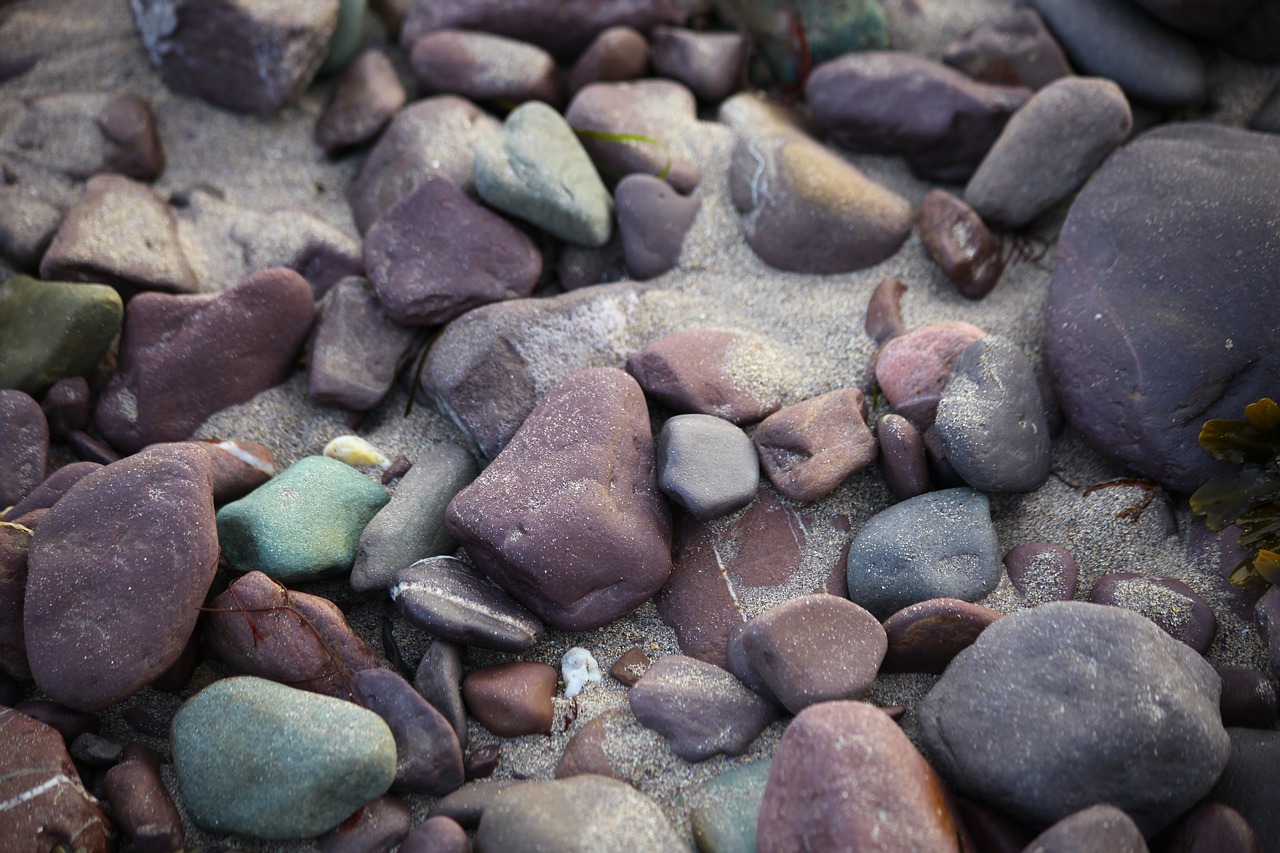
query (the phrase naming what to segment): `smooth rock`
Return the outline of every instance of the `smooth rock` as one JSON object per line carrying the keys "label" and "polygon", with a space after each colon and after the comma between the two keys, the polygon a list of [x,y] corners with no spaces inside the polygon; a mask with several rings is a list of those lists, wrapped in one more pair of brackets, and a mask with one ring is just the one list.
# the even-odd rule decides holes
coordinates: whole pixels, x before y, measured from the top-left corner
{"label": "smooth rock", "polygon": [[1235,27],[1257,4],[1257,0],[1135,0],[1138,6],[1167,25],[1198,38],[1223,34]]}
{"label": "smooth rock", "polygon": [[725,420],[708,415],[691,414],[674,416],[665,423],[659,436],[657,448],[657,472],[659,488],[678,505],[700,519],[709,519],[726,515],[750,503],[758,488],[760,463],[751,440],[742,430]]}
{"label": "smooth rock", "polygon": [[1228,729],[1231,745],[1230,756],[1207,800],[1228,806],[1237,811],[1257,835],[1262,850],[1269,851],[1280,845],[1280,816],[1275,809],[1277,786],[1275,768],[1280,758],[1280,732],[1241,728]]}
{"label": "smooth rock", "polygon": [[131,743],[124,748],[121,761],[106,772],[104,782],[106,796],[122,832],[130,838],[134,849],[142,853],[159,853],[181,849],[185,846],[185,834],[180,814],[162,779],[161,771],[162,757],[153,750],[139,743]]}
{"label": "smooth rock", "polygon": [[461,692],[461,683],[463,675],[463,649],[453,644],[437,640],[430,644],[420,661],[413,680],[413,686],[427,701],[449,721],[454,730],[462,750],[466,749],[468,737],[467,715]]}
{"label": "smooth rock", "polygon": [[550,732],[554,717],[553,698],[559,675],[554,667],[540,662],[515,661],[476,669],[463,679],[462,692],[470,713],[492,733],[501,737],[513,737]]}
{"label": "smooth rock", "polygon": [[227,440],[199,440],[194,443],[209,454],[212,464],[212,473],[215,507],[245,496],[276,474],[275,458],[268,448],[254,442]]}
{"label": "smooth rock", "polygon": [[700,198],[680,196],[666,181],[647,174],[633,173],[623,178],[615,189],[615,201],[619,230],[627,271],[633,279],[642,280],[661,275],[677,266],[685,237],[701,207]]}
{"label": "smooth rock", "polygon": [[881,472],[889,489],[898,500],[904,500],[918,496],[930,490],[930,482],[924,445],[917,430],[907,419],[895,414],[882,415],[877,424],[877,437]]}
{"label": "smooth rock", "polygon": [[956,655],[973,644],[983,630],[999,618],[1001,614],[984,606],[954,599],[940,598],[920,602],[902,609],[885,620],[883,628],[888,638],[888,647],[880,671],[885,673],[918,672],[941,674]]}
{"label": "smooth rock", "polygon": [[649,44],[643,33],[631,27],[623,25],[606,28],[595,37],[572,65],[567,80],[567,90],[570,97],[591,83],[633,80],[646,76],[649,68]]}
{"label": "smooth rock", "polygon": [[372,140],[406,103],[407,95],[391,62],[384,53],[369,48],[349,65],[337,82],[330,100],[315,126],[315,139],[331,157],[349,148]]}
{"label": "smooth rock", "polygon": [[413,818],[409,807],[397,797],[387,795],[379,798],[365,805],[349,819],[320,837],[317,842],[321,853],[389,853],[398,846],[411,830]]}
{"label": "smooth rock", "polygon": [[1222,689],[1220,705],[1224,726],[1269,729],[1274,727],[1280,714],[1280,704],[1277,700],[1276,690],[1268,676],[1258,670],[1227,665],[1216,665],[1216,669],[1222,681]]}
{"label": "smooth rock", "polygon": [[348,276],[364,275],[360,241],[303,208],[294,206],[259,209],[224,203],[200,193],[187,198],[190,215],[199,222],[206,245],[224,246],[229,243],[236,249],[222,258],[225,265],[216,275],[219,281],[233,281],[271,267],[283,267],[299,273],[311,286],[314,297],[319,300],[337,282]]}
{"label": "smooth rock", "polygon": [[400,844],[399,853],[470,853],[471,841],[465,830],[455,820],[442,815],[431,817],[414,827]]}
{"label": "smooth rock", "polygon": [[1142,833],[1129,816],[1113,806],[1103,804],[1089,807],[1059,820],[1035,838],[1027,847],[1028,853],[1074,853],[1087,850],[1110,851],[1117,853],[1147,853],[1148,848]]}
{"label": "smooth rock", "polygon": [[818,500],[835,490],[849,476],[870,466],[877,457],[877,443],[862,417],[863,393],[856,388],[845,388],[823,394],[781,409],[768,417],[757,426],[753,438],[763,468],[776,489],[792,500],[809,502]]}
{"label": "smooth rock", "polygon": [[[74,462],[60,468],[52,473],[23,499],[9,508],[7,513],[0,514],[5,520],[12,521],[37,510],[49,508],[76,483],[86,475],[103,466],[93,462]],[[0,400],[6,399],[0,394]]]}
{"label": "smooth rock", "polygon": [[876,381],[890,403],[898,413],[910,419],[918,429],[924,430],[933,424],[938,401],[956,363],[966,348],[986,333],[977,327],[960,321],[945,321],[920,328],[890,340],[880,349],[875,366]]}
{"label": "smooth rock", "polygon": [[1231,807],[1215,803],[1198,805],[1183,822],[1169,847],[1171,853],[1263,853],[1263,847],[1257,835],[1246,819],[1237,811]]}
{"label": "smooth rock", "polygon": [[370,668],[357,673],[352,678],[353,689],[361,705],[377,714],[386,722],[394,737],[396,746],[396,770],[392,790],[442,796],[463,785],[463,757],[456,733],[448,720],[442,715],[402,677],[388,669]]}
{"label": "smooth rock", "polygon": [[1185,643],[1199,654],[1207,653],[1217,633],[1217,620],[1208,602],[1185,583],[1174,578],[1154,577],[1129,572],[1105,573],[1095,582],[1086,599],[1093,603],[1122,607],[1133,611],[1149,619],[1175,639]]}
{"label": "smooth rock", "polygon": [[869,300],[864,320],[864,328],[867,334],[879,344],[901,335],[905,332],[905,324],[903,320],[901,308],[901,297],[908,289],[906,283],[895,277],[885,277],[877,284]]}
{"label": "smooth rock", "polygon": [[497,779],[468,783],[458,790],[439,800],[430,810],[428,817],[445,816],[467,829],[474,829],[478,826],[484,811],[495,797],[502,791],[515,786],[525,784],[523,781],[511,779]]}
{"label": "smooth rock", "polygon": [[985,21],[948,47],[941,61],[984,83],[1039,89],[1058,79],[1073,73],[1060,46],[1049,32],[1039,14],[1029,8],[1017,8],[995,18]]}
{"label": "smooth rock", "polygon": [[404,358],[415,338],[415,331],[392,320],[378,301],[371,285],[364,278],[348,277],[332,287],[319,304],[317,320],[308,344],[307,369],[307,397],[323,405],[339,406],[355,411],[366,411],[376,408],[387,395]]}
{"label": "smooth rock", "polygon": [[165,159],[155,118],[147,103],[133,96],[102,92],[61,92],[31,98],[11,107],[14,111],[0,130],[0,152],[39,168],[79,182],[104,172],[118,173],[142,180],[154,180],[164,171]]}
{"label": "smooth rock", "polygon": [[45,393],[39,402],[49,424],[51,436],[59,438],[74,432],[83,430],[88,427],[91,394],[87,380],[82,376],[69,376],[58,380]]}
{"label": "smooth rock", "polygon": [[455,644],[518,653],[529,649],[543,640],[544,628],[540,621],[512,598],[465,563],[451,556],[436,556],[420,560],[395,572],[389,588],[391,598],[410,621],[438,638]]}
{"label": "smooth rock", "polygon": [[699,850],[709,853],[754,853],[757,849],[756,827],[761,804],[771,765],[769,760],[759,760],[731,768],[699,785],[693,799],[701,802],[690,811],[690,822],[694,838]]}
{"label": "smooth rock", "polygon": [[1035,607],[1051,601],[1068,601],[1075,597],[1078,574],[1077,564],[1067,548],[1053,543],[1033,542],[1016,546],[1004,555],[1004,566],[1012,585],[1022,598],[1023,606],[1027,608]]}
{"label": "smooth rock", "polygon": [[981,218],[969,205],[944,190],[936,189],[929,192],[922,201],[918,219],[921,240],[928,254],[965,297],[974,300],[984,298],[996,285],[1005,266],[1001,240],[993,235]]}
{"label": "smooth rock", "polygon": [[34,395],[63,377],[87,376],[102,360],[121,327],[124,305],[114,288],[101,285],[40,281],[24,276],[13,276],[0,285],[0,337],[6,344],[0,351],[0,388],[14,388]]}
{"label": "smooth rock", "polygon": [[[23,627],[24,598],[28,575],[27,558],[33,532],[27,527],[11,523],[0,522],[0,672],[19,680],[31,680],[31,672],[28,662]],[[11,703],[0,701],[0,705]]]}
{"label": "smooth rock", "polygon": [[1254,608],[1253,620],[1266,647],[1273,674],[1280,675],[1280,587],[1271,586],[1263,596],[1259,599]]}
{"label": "smooth rock", "polygon": [[560,101],[560,85],[557,66],[552,56],[534,45],[488,33],[440,28],[422,36],[412,46],[409,63],[423,92],[453,94],[475,101],[497,101],[518,104],[531,100],[540,100],[554,105]]}
{"label": "smooth rock", "polygon": [[651,662],[648,656],[638,647],[633,647],[622,654],[609,669],[609,675],[617,681],[627,687],[633,686],[646,671]]}
{"label": "smooth rock", "polygon": [[554,771],[554,778],[562,779],[585,774],[603,775],[626,781],[625,774],[614,764],[618,756],[614,748],[618,741],[617,732],[622,717],[629,714],[628,710],[619,708],[597,715],[578,728],[566,744]]}
{"label": "smooth rock", "polygon": [[702,101],[716,102],[723,100],[739,88],[749,45],[744,34],[733,32],[700,32],[679,27],[660,26],[652,31],[652,60],[655,72],[659,75],[675,79],[687,86]]}
{"label": "smooth rock", "polygon": [[0,389],[0,509],[8,511],[10,507],[16,507],[45,481],[50,445],[49,426],[43,410],[35,399],[22,391],[11,389]]}

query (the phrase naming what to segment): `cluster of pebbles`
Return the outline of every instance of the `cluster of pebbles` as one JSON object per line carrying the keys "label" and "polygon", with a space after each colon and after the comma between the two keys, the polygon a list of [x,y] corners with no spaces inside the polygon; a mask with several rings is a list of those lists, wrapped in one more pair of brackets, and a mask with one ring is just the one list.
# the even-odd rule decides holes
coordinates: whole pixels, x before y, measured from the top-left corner
{"label": "cluster of pebbles", "polygon": [[0,0],[0,848],[7,850],[637,851],[874,850],[1250,851],[1279,849],[1280,590],[1225,581],[1243,556],[1230,532],[1208,532],[1180,497],[1226,469],[1197,447],[1200,425],[1280,390],[1280,3],[1274,0],[805,1],[782,5],[751,0],[295,0]]}

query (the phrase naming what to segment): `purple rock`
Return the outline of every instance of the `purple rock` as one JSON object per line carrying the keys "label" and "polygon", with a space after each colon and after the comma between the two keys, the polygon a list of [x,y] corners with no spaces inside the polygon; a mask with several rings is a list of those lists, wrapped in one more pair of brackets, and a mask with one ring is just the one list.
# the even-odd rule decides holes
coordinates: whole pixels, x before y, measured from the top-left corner
{"label": "purple rock", "polygon": [[849,476],[870,466],[877,457],[877,442],[862,418],[863,392],[853,388],[845,388],[823,394],[781,409],[768,417],[758,425],[753,437],[763,468],[778,491],[794,500],[809,502],[818,500],[833,491]]}
{"label": "purple rock", "polygon": [[331,99],[316,124],[315,133],[316,140],[331,157],[347,148],[367,142],[376,136],[406,102],[406,93],[391,62],[386,55],[375,50],[367,50],[351,63],[338,80]]}
{"label": "purple rock", "polygon": [[982,83],[1039,89],[1059,78],[1070,75],[1072,71],[1061,48],[1047,29],[1042,18],[1031,8],[1018,8],[984,22],[947,48],[942,62],[963,72]]}
{"label": "purple rock", "polygon": [[350,818],[318,838],[319,853],[373,853],[395,849],[397,844],[401,844],[399,850],[406,850],[401,843],[412,827],[412,815],[408,806],[397,797],[384,796],[364,805]]}
{"label": "purple rock", "polygon": [[399,849],[400,853],[468,853],[471,849],[471,842],[465,830],[454,819],[441,815],[431,817],[414,827],[401,843]]}
{"label": "purple rock", "polygon": [[1151,577],[1135,573],[1108,573],[1100,577],[1089,592],[1088,600],[1095,603],[1123,607],[1147,617],[1174,638],[1183,642],[1202,655],[1207,653],[1217,632],[1217,621],[1212,609],[1204,599],[1186,584],[1173,578]]}
{"label": "purple rock", "polygon": [[318,403],[343,407],[356,411],[367,411],[377,407],[389,391],[404,358],[416,335],[413,329],[400,325],[387,316],[368,281],[357,277],[349,277],[334,285],[318,305],[318,316],[308,347],[307,370],[307,396]]}
{"label": "purple rock", "polygon": [[164,784],[161,774],[162,757],[150,748],[138,743],[132,743],[124,748],[122,760],[105,773],[105,793],[121,830],[131,839],[131,849],[141,853],[164,853],[184,848],[185,835],[180,815]]}
{"label": "purple rock", "polygon": [[[1280,759],[1280,732],[1240,728],[1228,730],[1231,741],[1230,758],[1206,800],[1231,807],[1240,817],[1221,812],[1213,822],[1221,826],[1221,837],[1233,842],[1242,851],[1275,850],[1280,843],[1280,815],[1274,806],[1280,785],[1275,769]],[[1232,849],[1231,843],[1206,848],[1215,851]],[[1253,848],[1249,837],[1254,832],[1260,844]]]}
{"label": "purple rock", "polygon": [[0,671],[18,680],[30,680],[31,672],[27,659],[26,644],[23,629],[24,598],[28,574],[27,561],[32,531],[16,524],[0,523]]}
{"label": "purple rock", "polygon": [[152,180],[164,172],[165,160],[153,114],[146,103],[132,96],[103,93],[69,92],[42,96],[23,101],[8,120],[0,137],[0,149],[9,154],[20,154],[22,160],[46,170],[60,173],[75,181],[82,181],[96,174],[112,172],[143,180]]}
{"label": "purple rock", "polygon": [[442,796],[463,785],[463,756],[455,731],[449,722],[402,677],[387,669],[369,668],[355,674],[352,678],[353,691],[360,704],[376,713],[386,721],[396,741],[397,756],[395,781],[391,784],[394,790]]}
{"label": "purple rock", "polygon": [[905,418],[899,415],[889,414],[881,417],[877,424],[877,434],[881,472],[890,490],[898,500],[905,500],[924,493],[930,489],[929,474],[924,445],[916,428]]}
{"label": "purple rock", "polygon": [[896,277],[888,277],[881,280],[876,286],[869,300],[864,320],[864,328],[867,334],[880,344],[903,334],[905,330],[901,309],[901,298],[908,288],[906,284]]}
{"label": "purple rock", "polygon": [[1225,726],[1270,729],[1274,727],[1280,714],[1275,687],[1267,676],[1258,670],[1226,665],[1216,665],[1216,669],[1222,681],[1220,708]]}
{"label": "purple rock", "polygon": [[1075,598],[1078,572],[1075,560],[1063,546],[1051,543],[1033,542],[1017,546],[1005,554],[1004,563],[1006,571],[1015,590],[1020,594],[1024,607],[1035,607],[1051,601],[1066,601]]}
{"label": "purple rock", "polygon": [[[50,444],[49,427],[44,412],[34,398],[24,392],[13,389],[0,389],[0,512],[8,511],[6,517],[13,519],[20,515],[7,508],[15,508],[44,481]],[[21,510],[23,514],[37,507],[28,505]]]}
{"label": "purple rock", "polygon": [[475,101],[497,101],[519,103],[529,100],[540,100],[553,104],[560,101],[560,82],[555,60],[545,51],[533,45],[489,33],[446,29],[429,32],[414,42],[410,55],[410,63],[417,81],[425,92],[453,94]]}
{"label": "purple rock", "polygon": [[649,64],[649,45],[643,34],[630,26],[615,26],[601,31],[591,42],[574,63],[568,76],[567,87],[570,98],[589,84],[599,82],[616,82],[637,79],[646,76]]}
{"label": "purple rock", "polygon": [[634,279],[641,280],[652,278],[671,270],[677,265],[685,237],[701,207],[701,198],[680,196],[667,181],[647,174],[633,173],[620,180],[615,190],[615,203],[624,256],[628,272]]}
{"label": "purple rock", "polygon": [[937,598],[911,605],[895,613],[883,623],[888,639],[888,648],[881,671],[888,673],[907,672],[921,672],[941,674],[956,655],[973,644],[984,629],[1000,618],[1001,614],[984,606],[955,599]]}
{"label": "purple rock", "polygon": [[1231,807],[1217,803],[1206,803],[1195,808],[1182,823],[1168,848],[1169,853],[1263,853],[1264,849],[1258,836],[1243,815]]}
{"label": "purple rock", "polygon": [[40,402],[53,436],[60,437],[74,431],[84,430],[88,426],[90,399],[90,390],[87,380],[81,376],[70,376],[58,380],[45,393]]}
{"label": "purple rock", "polygon": [[956,363],[966,348],[985,334],[981,329],[968,323],[949,321],[923,327],[889,340],[878,353],[875,368],[876,381],[892,406],[922,430],[932,425],[940,396]]}
{"label": "purple rock", "polygon": [[723,100],[739,88],[743,75],[748,46],[747,37],[741,32],[701,32],[678,27],[659,26],[652,31],[652,59],[655,73],[678,80],[685,85],[701,100],[715,102]]}
{"label": "purple rock", "polygon": [[1029,844],[1028,849],[1037,853],[1076,853],[1087,850],[1108,851],[1115,853],[1148,853],[1148,849],[1141,831],[1129,816],[1116,807],[1108,805],[1096,805],[1070,815],[1055,823],[1039,835]]}
{"label": "purple rock", "polygon": [[1273,586],[1258,600],[1254,610],[1254,621],[1266,646],[1273,673],[1280,677],[1280,587]]}

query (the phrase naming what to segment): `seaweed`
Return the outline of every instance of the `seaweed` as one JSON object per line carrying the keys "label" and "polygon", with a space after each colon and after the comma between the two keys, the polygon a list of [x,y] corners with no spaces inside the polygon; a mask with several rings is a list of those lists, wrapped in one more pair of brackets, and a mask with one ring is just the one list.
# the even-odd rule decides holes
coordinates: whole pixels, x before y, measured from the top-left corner
{"label": "seaweed", "polygon": [[[614,133],[588,129],[573,127],[572,130],[578,137],[597,141],[612,142],[634,142],[656,146],[665,153],[665,148],[660,140],[642,134],[622,133]],[[665,165],[655,177],[662,180],[666,179],[670,173],[673,163],[671,156],[667,153]]]}

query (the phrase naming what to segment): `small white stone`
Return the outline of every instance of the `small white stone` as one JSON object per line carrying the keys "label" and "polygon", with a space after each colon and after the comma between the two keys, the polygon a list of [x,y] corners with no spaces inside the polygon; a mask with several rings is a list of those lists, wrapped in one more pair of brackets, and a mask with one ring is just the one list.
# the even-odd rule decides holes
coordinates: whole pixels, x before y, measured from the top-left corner
{"label": "small white stone", "polygon": [[567,651],[562,658],[561,667],[562,678],[565,684],[565,698],[571,698],[577,695],[588,681],[601,682],[602,676],[598,663],[589,650],[581,647],[573,647]]}
{"label": "small white stone", "polygon": [[323,451],[324,456],[338,460],[353,467],[376,466],[384,470],[390,466],[391,462],[383,453],[364,439],[354,435],[344,435],[331,440],[325,447]]}

